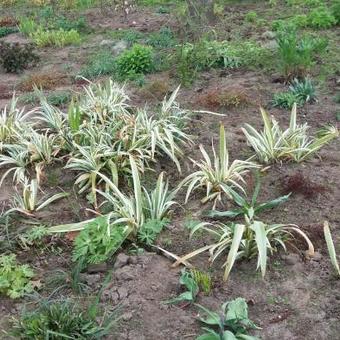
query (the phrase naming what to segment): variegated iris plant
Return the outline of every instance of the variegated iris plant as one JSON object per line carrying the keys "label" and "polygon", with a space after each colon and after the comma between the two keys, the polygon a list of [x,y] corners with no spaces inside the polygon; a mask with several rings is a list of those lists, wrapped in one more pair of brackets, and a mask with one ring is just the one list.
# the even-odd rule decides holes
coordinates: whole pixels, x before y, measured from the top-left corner
{"label": "variegated iris plant", "polygon": [[286,130],[282,130],[278,123],[274,118],[270,118],[267,112],[261,109],[262,118],[264,124],[264,128],[262,132],[257,131],[255,128],[248,124],[242,129],[249,143],[255,151],[257,157],[261,163],[268,164],[275,162],[286,161],[290,161],[301,162],[316,153],[323,146],[335,138],[339,137],[339,130],[335,127],[331,126],[324,129],[315,137],[311,137],[307,134],[309,127],[307,123],[301,125],[297,124],[297,110],[295,104],[292,109],[289,126]]}
{"label": "variegated iris plant", "polygon": [[[180,163],[179,159],[183,154],[182,148],[186,145],[192,143],[190,137],[185,131],[185,123],[188,118],[189,112],[180,108],[176,102],[176,98],[179,88],[175,90],[169,99],[165,99],[160,109],[152,113],[145,109],[134,110],[128,103],[129,98],[124,88],[110,80],[103,84],[90,84],[84,88],[84,94],[72,100],[67,112],[65,113],[49,104],[41,92],[36,89],[41,104],[39,109],[26,113],[16,108],[17,101],[14,97],[9,109],[5,109],[0,116],[0,167],[10,167],[3,176],[0,183],[11,173],[15,182],[21,181],[28,175],[27,168],[34,166],[36,171],[36,177],[39,184],[45,166],[55,161],[57,157],[68,160],[65,168],[78,172],[76,183],[80,188],[80,192],[91,192],[95,208],[98,208],[97,191],[107,188],[108,184],[104,181],[102,175],[108,178],[115,186],[119,187],[119,180],[126,175],[130,178],[131,172],[130,160],[133,159],[139,171],[143,172],[158,156],[167,155],[175,164],[180,172]],[[30,120],[26,118],[31,115]]]}
{"label": "variegated iris plant", "polygon": [[214,209],[217,202],[222,200],[224,196],[233,200],[233,191],[240,191],[244,193],[243,183],[245,183],[244,176],[249,170],[260,167],[258,165],[250,160],[238,160],[230,161],[228,152],[224,126],[220,125],[219,148],[217,152],[215,149],[213,144],[212,146],[212,151],[213,159],[209,156],[208,152],[204,149],[203,145],[200,145],[200,150],[203,156],[203,160],[199,161],[191,160],[198,169],[198,170],[187,176],[179,186],[187,186],[187,190],[185,200],[187,202],[192,192],[200,188],[205,189],[206,193],[202,201],[203,202],[214,201]]}

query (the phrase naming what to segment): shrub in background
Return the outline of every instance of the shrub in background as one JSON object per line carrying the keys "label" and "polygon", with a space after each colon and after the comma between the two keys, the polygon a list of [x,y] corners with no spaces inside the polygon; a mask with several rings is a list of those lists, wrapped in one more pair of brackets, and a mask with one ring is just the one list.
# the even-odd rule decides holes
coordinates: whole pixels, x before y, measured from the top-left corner
{"label": "shrub in background", "polygon": [[50,30],[44,30],[41,28],[30,34],[30,36],[34,42],[38,47],[42,47],[51,46],[62,47],[73,44],[77,45],[81,43],[81,38],[79,34],[76,30],[72,29],[73,30],[65,31],[64,29],[54,30],[48,31]]}
{"label": "shrub in background", "polygon": [[311,27],[320,29],[324,29],[329,28],[333,26],[337,23],[337,19],[333,16],[332,12],[329,10],[324,6],[320,6],[320,7],[313,9],[308,15],[308,25]]}
{"label": "shrub in background", "polygon": [[134,44],[131,49],[127,50],[120,55],[116,60],[117,72],[118,76],[124,79],[129,78],[133,78],[139,75],[148,73],[152,71],[154,67],[153,58],[153,50],[151,47],[145,46],[138,44]]}
{"label": "shrub in background", "polygon": [[0,27],[0,38],[8,35],[14,33],[18,32],[18,29],[14,27]]}
{"label": "shrub in background", "polygon": [[0,65],[2,65],[6,72],[16,73],[28,67],[38,61],[39,59],[35,52],[34,46],[29,44],[23,45],[16,43],[12,43],[0,42]]}

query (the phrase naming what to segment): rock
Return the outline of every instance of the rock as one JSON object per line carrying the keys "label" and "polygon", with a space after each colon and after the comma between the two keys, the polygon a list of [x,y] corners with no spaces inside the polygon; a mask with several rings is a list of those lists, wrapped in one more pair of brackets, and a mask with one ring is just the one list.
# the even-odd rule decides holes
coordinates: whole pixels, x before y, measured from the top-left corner
{"label": "rock", "polygon": [[86,283],[88,286],[92,287],[97,285],[97,284],[101,282],[101,275],[99,274],[90,274],[92,275],[81,274],[81,278],[80,276],[81,281]]}
{"label": "rock", "polygon": [[87,271],[89,274],[101,272],[106,272],[108,268],[106,263],[100,263],[98,264],[92,264],[88,266]]}
{"label": "rock", "polygon": [[121,53],[128,48],[128,43],[126,41],[122,40],[120,41],[118,41],[111,49],[114,55],[117,55]]}
{"label": "rock", "polygon": [[117,257],[115,262],[114,265],[114,270],[121,268],[125,266],[129,263],[129,256],[123,253],[120,253]]}
{"label": "rock", "polygon": [[128,313],[124,313],[122,316],[122,318],[124,321],[128,321],[131,320],[133,316],[132,313],[133,312],[126,312]]}
{"label": "rock", "polygon": [[100,44],[101,47],[113,47],[116,43],[116,42],[112,40],[105,39],[101,41]]}
{"label": "rock", "polygon": [[276,32],[270,31],[266,31],[260,36],[264,39],[267,39],[271,40],[275,39],[276,34],[274,33]]}
{"label": "rock", "polygon": [[299,261],[300,263],[300,258],[298,254],[296,254],[292,253],[292,254],[283,255],[282,257],[288,265],[294,265],[298,263]]}
{"label": "rock", "polygon": [[315,252],[313,257],[311,259],[312,261],[319,262],[321,260],[322,256],[322,254],[318,252]]}
{"label": "rock", "polygon": [[120,301],[122,299],[124,299],[128,297],[128,291],[126,287],[122,286],[123,287],[119,287],[117,290],[117,294],[118,293]]}
{"label": "rock", "polygon": [[278,47],[278,45],[276,41],[274,40],[269,40],[269,41],[263,44],[262,47],[268,49],[272,50],[276,50]]}
{"label": "rock", "polygon": [[117,269],[115,273],[115,276],[118,281],[123,281],[121,282],[133,280],[135,277],[134,273],[129,266],[125,266],[125,267]]}

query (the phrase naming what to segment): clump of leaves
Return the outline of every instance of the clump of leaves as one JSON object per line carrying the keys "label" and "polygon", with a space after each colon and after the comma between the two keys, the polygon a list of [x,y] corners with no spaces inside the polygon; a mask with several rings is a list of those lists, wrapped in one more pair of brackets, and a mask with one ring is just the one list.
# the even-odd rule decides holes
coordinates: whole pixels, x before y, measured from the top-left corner
{"label": "clump of leaves", "polygon": [[5,16],[0,18],[0,27],[14,27],[18,24],[18,20],[15,18],[11,16]]}
{"label": "clump of leaves", "polygon": [[47,339],[51,340],[66,339],[77,339],[81,340],[90,339],[100,339],[107,335],[113,325],[118,319],[115,313],[99,324],[91,312],[91,308],[84,309],[79,307],[75,302],[70,300],[62,301],[47,301],[43,300],[35,310],[31,311],[25,310],[20,318],[14,321],[13,327],[11,334],[21,339]]}
{"label": "clump of leaves", "polygon": [[154,66],[153,63],[153,51],[151,47],[145,46],[138,44],[134,44],[132,48],[124,52],[116,59],[117,73],[120,77],[124,79],[133,78],[139,75],[144,74],[151,72]]}
{"label": "clump of leaves", "polygon": [[127,228],[119,225],[113,226],[110,222],[110,215],[109,215],[96,218],[89,222],[76,238],[74,244],[73,257],[73,261],[78,261],[83,260],[85,265],[99,263],[107,261],[118,249],[126,238]]}
{"label": "clump of leaves", "polygon": [[0,38],[3,37],[4,37],[10,34],[18,32],[18,29],[15,27],[0,27]]}
{"label": "clump of leaves", "polygon": [[199,161],[191,160],[198,169],[198,170],[187,176],[180,184],[180,186],[188,186],[185,201],[187,202],[192,192],[200,188],[204,188],[206,192],[205,196],[202,200],[203,204],[209,201],[214,201],[214,206],[225,197],[232,199],[232,192],[239,190],[238,191],[244,192],[243,184],[245,183],[244,176],[248,171],[260,167],[257,164],[249,160],[234,160],[232,163],[229,158],[229,153],[227,147],[227,143],[224,126],[220,124],[219,149],[216,151],[212,142],[212,153],[213,157],[212,159],[202,145],[200,145],[200,150],[203,156],[203,160]]}
{"label": "clump of leaves", "polygon": [[274,95],[273,102],[273,106],[291,109],[295,103],[299,106],[303,106],[306,103],[311,103],[316,101],[316,97],[315,88],[310,78],[308,77],[301,81],[295,78],[291,83],[289,87],[289,92],[281,92]]}
{"label": "clump of leaves", "polygon": [[212,108],[222,108],[220,107],[228,108],[244,106],[249,103],[249,99],[245,91],[241,88],[226,88],[222,89],[215,89],[211,90],[207,93],[199,98],[199,103],[207,107]]}
{"label": "clump of leaves", "polygon": [[27,293],[31,293],[33,290],[33,286],[31,280],[34,276],[32,269],[27,265],[19,265],[16,260],[16,254],[12,254],[8,255],[0,255],[0,293],[8,295],[11,298],[15,299],[23,296]]}
{"label": "clump of leaves", "polygon": [[286,193],[301,194],[305,197],[310,199],[318,195],[327,191],[325,187],[312,181],[308,178],[304,176],[301,172],[298,172],[285,178],[283,184],[282,182],[283,188],[283,192]]}
{"label": "clump of leaves", "polygon": [[48,229],[44,226],[36,226],[31,229],[19,235],[17,241],[21,247],[25,250],[29,250],[32,247],[40,247],[44,245],[44,241],[45,237],[49,235]]}
{"label": "clump of leaves", "polygon": [[27,92],[32,91],[36,88],[46,90],[52,90],[59,86],[67,83],[67,75],[60,73],[52,73],[46,72],[42,73],[34,73],[24,78],[20,83],[18,87],[21,91]]}
{"label": "clump of leaves", "polygon": [[173,304],[182,303],[184,302],[190,304],[194,302],[199,292],[199,286],[193,275],[190,271],[183,269],[181,272],[180,280],[179,281],[180,283],[186,290],[178,296],[172,299],[165,301],[166,304]]}
{"label": "clump of leaves", "polygon": [[200,305],[197,305],[203,315],[198,319],[206,326],[202,329],[206,332],[195,340],[224,340],[229,339],[242,340],[260,340],[256,337],[249,335],[249,329],[259,329],[248,317],[248,307],[246,301],[242,298],[238,298],[223,304],[220,312],[214,312]]}
{"label": "clump of leaves", "polygon": [[260,192],[261,185],[260,176],[258,172],[256,172],[256,180],[251,201],[246,196],[242,196],[235,192],[232,193],[233,200],[239,208],[234,209],[225,211],[220,211],[214,210],[208,211],[206,215],[209,217],[217,218],[233,218],[237,217],[241,215],[245,215],[251,219],[259,213],[265,210],[274,208],[288,200],[290,195],[290,191],[286,191],[287,194],[274,199],[267,202],[262,203],[258,203],[257,199]]}
{"label": "clump of leaves", "polygon": [[116,60],[111,51],[107,50],[102,50],[97,53],[91,57],[86,65],[81,72],[81,75],[86,78],[91,79],[99,76],[106,75],[114,75],[116,70]]}
{"label": "clump of leaves", "polygon": [[314,9],[309,13],[307,18],[308,22],[308,25],[313,28],[324,29],[329,28],[333,26],[337,23],[337,19],[333,16],[332,11],[331,11],[324,6],[320,6],[320,7]]}
{"label": "clump of leaves", "polygon": [[273,162],[290,161],[301,162],[314,154],[325,145],[334,139],[339,137],[339,130],[333,126],[327,127],[320,131],[317,136],[313,137],[308,135],[308,131],[309,127],[307,123],[301,124],[297,124],[297,109],[294,104],[291,113],[289,128],[282,130],[275,118],[271,118],[265,110],[261,109],[261,113],[264,124],[264,130],[259,132],[255,128],[248,124],[242,129],[249,143],[255,151],[260,162],[268,164]]}
{"label": "clump of leaves", "polygon": [[144,243],[149,246],[153,244],[157,237],[163,229],[169,222],[169,219],[165,218],[163,219],[150,219],[145,222],[138,231],[138,238],[140,242]]}
{"label": "clump of leaves", "polygon": [[206,294],[208,294],[211,292],[212,286],[212,280],[210,275],[209,274],[199,270],[195,269],[191,269],[191,274],[194,279],[199,287],[199,290]]}
{"label": "clump of leaves", "polygon": [[39,58],[35,52],[34,46],[29,44],[22,45],[18,43],[9,43],[1,41],[0,44],[0,65],[4,68],[6,72],[13,73],[17,73],[27,68],[37,62]]}
{"label": "clump of leaves", "polygon": [[173,31],[168,27],[162,27],[159,31],[154,33],[150,34],[146,42],[149,45],[155,48],[169,48],[175,46],[176,42]]}
{"label": "clump of leaves", "polygon": [[288,79],[298,78],[306,75],[314,63],[315,57],[326,49],[328,42],[323,39],[319,39],[311,37],[305,37],[299,38],[295,29],[289,27],[278,32],[276,36],[276,40],[278,44],[279,68],[280,68],[285,78]]}
{"label": "clump of leaves", "polygon": [[39,27],[37,30],[30,34],[30,36],[34,42],[38,47],[43,47],[50,46],[61,47],[74,44],[75,45],[80,44],[81,40],[80,34],[74,29],[68,31],[63,29],[55,30],[44,30],[43,28]]}

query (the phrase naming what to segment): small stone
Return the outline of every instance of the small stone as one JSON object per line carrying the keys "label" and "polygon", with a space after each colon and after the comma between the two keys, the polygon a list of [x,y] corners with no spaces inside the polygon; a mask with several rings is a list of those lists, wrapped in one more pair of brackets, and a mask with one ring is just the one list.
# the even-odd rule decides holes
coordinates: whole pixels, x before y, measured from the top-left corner
{"label": "small stone", "polygon": [[112,51],[114,55],[117,55],[121,53],[128,48],[128,43],[126,41],[122,40],[118,42],[112,47]]}
{"label": "small stone", "polygon": [[119,253],[117,257],[114,264],[114,270],[121,268],[125,266],[129,263],[129,256],[128,256],[123,253]]}
{"label": "small stone", "polygon": [[274,33],[276,32],[270,31],[266,31],[260,36],[264,39],[268,39],[270,40],[275,39],[276,34]]}
{"label": "small stone", "polygon": [[262,47],[268,49],[272,50],[276,50],[278,47],[278,43],[274,40],[269,40],[269,41],[263,44]]}
{"label": "small stone", "polygon": [[101,41],[100,44],[101,47],[110,47],[115,45],[116,44],[115,41],[111,40],[110,40],[105,39]]}
{"label": "small stone", "polygon": [[127,288],[123,287],[119,287],[117,290],[118,296],[119,294],[119,299],[122,300],[120,299],[124,299],[128,297],[128,292]]}
{"label": "small stone", "polygon": [[132,271],[130,267],[126,266],[122,268],[120,268],[115,272],[115,276],[118,281],[129,281],[134,279],[135,277],[134,271]]}
{"label": "small stone", "polygon": [[98,264],[92,264],[88,266],[87,271],[89,274],[101,272],[106,272],[108,268],[106,263],[100,263]]}
{"label": "small stone", "polygon": [[122,316],[122,318],[124,321],[128,321],[131,320],[133,316],[132,313],[133,312],[126,312],[128,313],[124,313]]}
{"label": "small stone", "polygon": [[321,260],[322,256],[322,254],[318,252],[315,252],[313,257],[311,259],[312,261],[319,262]]}
{"label": "small stone", "polygon": [[294,265],[298,263],[299,261],[300,263],[300,259],[299,255],[295,254],[291,253],[293,254],[288,254],[283,256],[283,258],[288,265]]}

